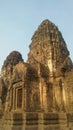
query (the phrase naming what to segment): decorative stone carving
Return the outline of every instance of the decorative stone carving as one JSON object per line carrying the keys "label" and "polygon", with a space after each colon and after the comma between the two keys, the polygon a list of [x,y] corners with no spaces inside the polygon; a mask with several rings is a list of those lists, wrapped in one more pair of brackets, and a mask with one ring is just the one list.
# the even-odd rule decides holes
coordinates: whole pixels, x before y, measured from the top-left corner
{"label": "decorative stone carving", "polygon": [[30,51],[28,55],[28,58],[27,63],[24,63],[22,56],[18,51],[14,51],[10,53],[4,62],[1,73],[0,80],[0,108],[4,108],[1,110],[3,111],[0,124],[4,123],[3,129],[1,126],[1,130],[7,130],[5,129],[12,130],[25,130],[57,130],[68,130],[73,129],[73,121],[72,123],[73,111],[73,64],[69,56],[69,52],[67,48],[67,46],[64,40],[62,35],[57,26],[48,20],[44,20],[37,29],[32,37],[32,41],[30,45]]}

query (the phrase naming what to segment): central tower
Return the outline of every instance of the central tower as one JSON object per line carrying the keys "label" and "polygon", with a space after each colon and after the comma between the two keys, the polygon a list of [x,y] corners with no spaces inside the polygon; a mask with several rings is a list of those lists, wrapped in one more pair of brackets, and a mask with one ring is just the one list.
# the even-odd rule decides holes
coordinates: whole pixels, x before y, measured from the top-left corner
{"label": "central tower", "polygon": [[60,67],[64,68],[63,67],[63,63],[65,62],[65,59],[67,64],[67,58],[69,62],[70,58],[69,60],[69,50],[68,52],[66,44],[65,42],[60,31],[58,30],[57,26],[48,20],[44,20],[40,25],[36,31],[35,32],[32,38],[32,42],[30,46],[30,52],[28,56],[28,62],[30,63],[34,63],[36,61],[40,63],[44,64],[44,65],[49,67],[50,73],[51,74],[53,75],[53,72],[57,72],[55,71]]}

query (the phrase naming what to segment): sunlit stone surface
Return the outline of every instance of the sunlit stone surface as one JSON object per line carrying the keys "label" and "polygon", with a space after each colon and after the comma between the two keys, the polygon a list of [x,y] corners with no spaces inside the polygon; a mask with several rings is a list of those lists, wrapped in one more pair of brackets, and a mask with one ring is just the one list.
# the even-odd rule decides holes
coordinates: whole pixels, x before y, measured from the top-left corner
{"label": "sunlit stone surface", "polygon": [[22,56],[18,51],[14,51],[9,54],[4,62],[3,66],[2,67],[0,79],[0,130],[73,130],[73,64],[69,56],[69,52],[67,48],[67,46],[63,38],[61,33],[55,24],[54,24],[48,20],[44,20],[46,21],[43,21],[35,32],[32,38],[32,41],[30,45],[30,51],[28,55],[28,59],[26,63],[23,61]]}

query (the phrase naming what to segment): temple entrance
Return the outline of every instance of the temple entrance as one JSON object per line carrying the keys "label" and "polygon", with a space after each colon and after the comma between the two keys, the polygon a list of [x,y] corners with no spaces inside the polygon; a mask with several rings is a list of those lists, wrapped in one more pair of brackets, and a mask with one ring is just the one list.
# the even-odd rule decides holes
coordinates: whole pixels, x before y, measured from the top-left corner
{"label": "temple entrance", "polygon": [[17,89],[17,108],[22,108],[22,88],[18,88],[20,89]]}
{"label": "temple entrance", "polygon": [[24,90],[21,83],[18,84],[14,85],[13,87],[12,94],[12,98],[11,103],[12,101],[12,106],[13,110],[16,110],[19,109],[17,110],[22,109],[23,105],[22,101],[23,102],[22,98],[23,100],[23,96]]}

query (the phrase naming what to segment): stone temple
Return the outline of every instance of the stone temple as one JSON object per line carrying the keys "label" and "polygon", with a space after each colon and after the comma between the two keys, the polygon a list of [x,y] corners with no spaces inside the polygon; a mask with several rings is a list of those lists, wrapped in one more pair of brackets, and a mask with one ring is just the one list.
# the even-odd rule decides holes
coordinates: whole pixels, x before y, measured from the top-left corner
{"label": "stone temple", "polygon": [[37,29],[32,37],[32,41],[30,45],[30,50],[28,55],[28,59],[26,63],[23,60],[22,56],[18,51],[14,51],[9,54],[3,64],[0,77],[0,130],[73,130],[73,64],[70,57],[69,56],[69,52],[66,44],[61,33],[56,25],[48,20],[44,20]]}

